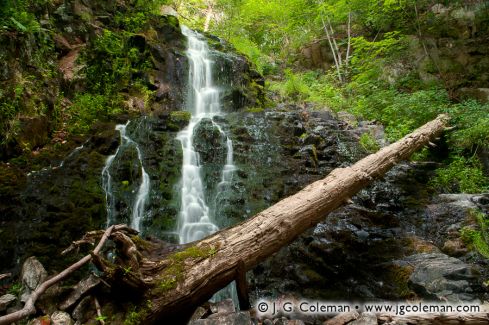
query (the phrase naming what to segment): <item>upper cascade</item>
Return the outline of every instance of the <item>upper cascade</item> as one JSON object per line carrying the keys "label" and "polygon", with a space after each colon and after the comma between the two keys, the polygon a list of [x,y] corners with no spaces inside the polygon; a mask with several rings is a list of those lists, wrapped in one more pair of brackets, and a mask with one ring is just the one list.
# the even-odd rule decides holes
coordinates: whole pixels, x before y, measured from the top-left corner
{"label": "upper cascade", "polygon": [[[201,170],[201,163],[199,155],[194,146],[194,135],[198,125],[204,119],[213,119],[214,116],[222,114],[222,104],[220,100],[220,90],[214,83],[213,75],[214,63],[210,50],[203,36],[191,30],[185,26],[182,26],[182,32],[188,40],[187,56],[189,60],[189,86],[186,110],[192,113],[192,117],[188,126],[177,135],[177,139],[181,142],[183,151],[183,159],[181,189],[181,207],[179,215],[179,236],[181,244],[198,240],[215,232],[219,229],[215,222],[217,216],[213,216],[206,200],[204,183]],[[232,173],[235,169],[233,162],[232,141],[217,122],[213,121],[212,123],[226,139],[226,162],[221,171],[222,179],[218,190],[222,191],[222,186],[230,183]]]}

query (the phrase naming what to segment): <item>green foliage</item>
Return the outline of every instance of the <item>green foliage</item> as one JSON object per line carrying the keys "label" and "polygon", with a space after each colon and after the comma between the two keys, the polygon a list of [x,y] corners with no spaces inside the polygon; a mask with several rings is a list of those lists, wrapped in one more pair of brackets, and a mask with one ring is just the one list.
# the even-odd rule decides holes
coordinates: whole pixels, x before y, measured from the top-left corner
{"label": "green foliage", "polygon": [[139,308],[137,308],[134,306],[131,307],[126,315],[126,319],[124,321],[124,325],[137,325],[142,324],[145,318],[150,312],[152,308],[152,302],[148,299],[143,306]]}
{"label": "green foliage", "polygon": [[289,97],[295,100],[304,100],[308,98],[310,91],[309,87],[304,80],[301,75],[293,73],[289,68],[284,71],[286,77],[284,82],[275,83],[271,83],[270,88],[271,90],[276,91],[283,97]]}
{"label": "green foliage", "polygon": [[482,104],[474,100],[469,100],[460,104],[454,105],[450,107],[449,112],[452,119],[452,124],[458,128],[451,134],[450,138],[454,145],[460,148],[474,150],[489,143],[489,103]]}
{"label": "green foliage", "polygon": [[102,95],[95,95],[87,93],[88,94],[78,94],[75,98],[73,103],[67,112],[69,124],[69,131],[73,133],[80,133],[82,134],[87,132],[95,121],[105,120],[121,112],[121,101],[113,98]]}
{"label": "green foliage", "polygon": [[325,74],[318,71],[311,71],[299,73],[295,73],[289,69],[284,70],[285,77],[283,81],[271,81],[269,84],[269,90],[276,92],[282,97],[288,100],[313,102],[332,109],[338,111],[346,107],[347,103],[340,90],[333,82],[334,77],[330,74]]}
{"label": "green foliage", "polygon": [[263,54],[260,48],[251,40],[247,38],[240,36],[235,36],[230,39],[231,44],[232,42],[238,51],[244,54],[248,57],[250,61],[254,63],[258,72],[262,74],[269,74],[274,71],[274,65],[270,62],[270,58]]}
{"label": "green foliage", "polygon": [[8,290],[8,293],[13,295],[17,297],[20,295],[22,288],[22,284],[18,282],[14,283],[13,283]]}
{"label": "green foliage", "polygon": [[351,59],[350,72],[352,76],[352,83],[349,87],[360,88],[364,91],[372,90],[371,86],[382,82],[381,77],[384,65],[402,53],[405,49],[406,45],[405,41],[399,32],[389,32],[384,34],[382,39],[371,41],[362,36],[352,38],[352,47],[355,49]]}
{"label": "green foliage", "polygon": [[371,134],[367,132],[362,134],[359,140],[360,145],[368,152],[371,153],[378,151],[380,148],[380,146],[376,140]]}
{"label": "green foliage", "polygon": [[39,32],[41,29],[38,19],[33,12],[36,9],[44,7],[49,4],[49,0],[4,0],[0,2],[2,9],[0,13],[0,29],[16,31],[17,32],[26,34]]}
{"label": "green foliage", "polygon": [[441,168],[436,171],[436,176],[430,181],[430,185],[441,191],[450,193],[454,192],[471,193],[480,193],[488,190],[489,184],[487,178],[485,178],[479,161],[475,157],[469,158],[464,158],[466,157],[455,155],[447,167]]}
{"label": "green foliage", "polygon": [[487,215],[479,211],[472,210],[471,214],[475,222],[478,229],[475,229],[471,227],[464,227],[461,231],[461,235],[462,239],[468,247],[474,249],[486,258],[489,258],[489,220]]}
{"label": "green foliage", "polygon": [[448,104],[448,97],[446,91],[437,89],[429,90],[422,90],[411,93],[403,93],[391,88],[392,89],[381,89],[369,94],[358,96],[352,109],[353,113],[365,119],[378,121],[385,125],[387,138],[392,141],[396,141],[416,128],[427,122],[435,117],[440,113],[445,112]]}
{"label": "green foliage", "polygon": [[138,74],[142,71],[147,70],[151,65],[149,53],[131,45],[129,41],[132,34],[123,32],[117,32],[105,29],[100,37],[97,38],[90,48],[85,51],[83,60],[88,64],[84,71],[89,83],[90,90],[96,93],[100,93],[109,96],[123,89],[130,87],[137,88],[141,88],[142,85],[138,79],[133,77],[134,74]]}
{"label": "green foliage", "polygon": [[184,250],[173,254],[168,257],[170,263],[159,277],[157,285],[154,289],[154,294],[163,294],[177,286],[177,282],[182,280],[184,267],[185,263],[190,260],[195,259],[212,258],[218,251],[219,247],[213,246],[191,246]]}
{"label": "green foliage", "polygon": [[98,316],[94,319],[97,321],[106,321],[108,317],[103,315],[99,316]]}

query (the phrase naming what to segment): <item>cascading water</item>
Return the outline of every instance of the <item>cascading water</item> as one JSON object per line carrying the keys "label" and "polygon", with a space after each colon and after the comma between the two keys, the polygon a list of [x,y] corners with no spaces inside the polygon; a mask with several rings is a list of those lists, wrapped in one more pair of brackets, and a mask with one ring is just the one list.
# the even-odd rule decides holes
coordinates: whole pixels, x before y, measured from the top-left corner
{"label": "cascading water", "polygon": [[[189,75],[189,96],[187,106],[187,110],[193,114],[188,126],[177,135],[177,139],[181,142],[183,151],[183,159],[181,189],[181,207],[179,215],[179,236],[181,244],[188,243],[200,239],[217,231],[218,227],[213,221],[216,217],[210,215],[211,211],[206,201],[204,189],[204,184],[201,173],[201,166],[199,156],[194,147],[194,134],[197,127],[204,118],[212,120],[214,116],[221,114],[220,91],[214,84],[213,77],[213,61],[207,44],[202,36],[182,25],[182,32],[188,40],[187,56],[190,64]],[[218,191],[231,182],[232,172],[234,171],[232,142],[222,129],[216,122],[212,121],[213,124],[226,139],[227,147],[227,159],[222,171],[221,181],[218,186]]]}
{"label": "cascading water", "polygon": [[136,150],[139,163],[141,167],[141,182],[139,187],[132,207],[131,222],[131,227],[138,231],[141,231],[141,221],[144,215],[146,204],[149,196],[150,184],[150,179],[144,167],[142,154],[138,143],[133,140],[128,136],[126,131],[130,121],[125,124],[116,125],[115,129],[120,132],[120,143],[115,153],[107,158],[105,165],[102,171],[102,178],[103,188],[106,196],[107,226],[108,226],[115,222],[114,218],[115,210],[115,199],[112,186],[112,175],[110,174],[110,170],[121,149],[133,145]]}

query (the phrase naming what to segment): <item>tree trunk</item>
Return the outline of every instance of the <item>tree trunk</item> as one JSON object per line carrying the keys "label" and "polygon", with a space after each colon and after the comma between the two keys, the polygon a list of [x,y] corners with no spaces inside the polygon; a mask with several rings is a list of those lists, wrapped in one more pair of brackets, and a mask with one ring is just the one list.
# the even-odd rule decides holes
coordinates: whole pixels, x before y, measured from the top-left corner
{"label": "tree trunk", "polygon": [[168,256],[154,265],[142,271],[146,276],[145,281],[153,286],[144,294],[144,301],[152,301],[141,309],[140,320],[145,324],[156,323],[162,320],[169,321],[173,323],[184,322],[185,315],[189,316],[195,308],[209,299],[215,292],[224,287],[235,278],[237,266],[249,270],[275,252],[295,239],[306,230],[325,219],[328,214],[340,206],[361,189],[386,172],[397,163],[407,158],[415,151],[425,145],[444,130],[448,119],[447,115],[441,115],[402,139],[359,161],[351,167],[334,169],[327,177],[308,186],[294,195],[284,199],[271,207],[249,219],[231,228],[225,229],[195,243],[189,245],[183,251]]}

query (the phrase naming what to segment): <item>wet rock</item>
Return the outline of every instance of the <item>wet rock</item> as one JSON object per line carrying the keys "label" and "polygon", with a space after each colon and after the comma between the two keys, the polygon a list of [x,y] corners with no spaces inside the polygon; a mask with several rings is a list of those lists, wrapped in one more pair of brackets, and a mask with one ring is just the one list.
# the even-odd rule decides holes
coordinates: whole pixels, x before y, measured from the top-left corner
{"label": "wet rock", "polygon": [[460,230],[471,217],[473,211],[479,210],[482,206],[477,200],[478,195],[466,194],[442,194],[432,199],[432,204],[427,205],[424,215],[422,229],[425,237],[433,238],[436,246],[443,247],[446,240],[460,238]]}
{"label": "wet rock", "polygon": [[36,307],[40,310],[47,315],[51,314],[59,309],[58,305],[66,295],[69,290],[66,286],[63,286],[59,283],[57,283],[47,289],[38,299],[36,303]]}
{"label": "wet rock", "polygon": [[451,256],[455,257],[459,257],[464,255],[468,253],[468,249],[460,238],[455,238],[457,239],[447,240],[443,245],[442,251],[448,255]]}
{"label": "wet rock", "polygon": [[72,325],[73,323],[73,321],[68,313],[61,311],[55,311],[51,316],[51,324],[54,325]]}
{"label": "wet rock", "polygon": [[85,324],[88,320],[96,315],[95,308],[92,301],[92,297],[90,296],[85,296],[75,308],[72,314],[73,318],[78,322]]}
{"label": "wet rock", "polygon": [[17,298],[13,295],[11,294],[7,294],[0,297],[0,312],[2,312],[4,311],[11,305],[15,302]]}
{"label": "wet rock", "polygon": [[200,319],[207,313],[207,311],[206,309],[202,307],[198,307],[193,314],[191,318],[191,321],[195,320]]}
{"label": "wet rock", "polygon": [[195,150],[198,152],[203,164],[216,164],[221,165],[225,162],[226,156],[226,147],[224,135],[220,132],[218,127],[209,119],[203,119],[195,128],[194,133],[194,137],[196,140],[194,143]]}
{"label": "wet rock", "polygon": [[189,322],[189,325],[251,325],[253,324],[251,320],[250,314],[247,310],[246,312],[242,312],[226,314],[221,315],[215,318],[201,319],[196,320]]}
{"label": "wet rock", "polygon": [[215,314],[218,313],[222,314],[227,313],[233,313],[236,311],[235,308],[234,303],[232,299],[226,299],[210,305],[211,312]]}
{"label": "wet rock", "polygon": [[32,150],[33,149],[44,146],[48,141],[49,123],[48,119],[44,116],[38,117],[24,117],[20,118],[20,126],[19,128],[21,131],[17,136],[16,140],[20,146],[24,149]]}
{"label": "wet rock", "polygon": [[305,325],[305,323],[301,320],[296,319],[294,320],[286,320],[288,321],[284,324],[289,325]]}
{"label": "wet rock", "polygon": [[89,277],[84,279],[75,285],[72,290],[67,299],[59,306],[61,310],[65,310],[71,307],[83,296],[87,294],[91,290],[100,284],[100,279],[94,275],[90,275]]}
{"label": "wet rock", "polygon": [[273,320],[273,325],[287,325],[288,323],[288,319],[284,317],[281,317]]}
{"label": "wet rock", "polygon": [[478,278],[471,266],[455,258],[439,253],[430,253],[428,254],[418,254],[410,256],[400,261],[398,261],[399,265],[409,265],[414,268],[409,280],[410,284],[417,293],[426,298],[452,302],[459,302],[463,301],[470,302],[475,302],[479,301],[477,294],[481,289],[478,285]]}
{"label": "wet rock", "polygon": [[351,312],[343,313],[337,315],[331,319],[328,320],[323,323],[323,325],[343,325],[355,320],[360,316],[358,312],[354,311]]}
{"label": "wet rock", "polygon": [[34,257],[29,257],[24,263],[22,267],[21,276],[22,283],[23,287],[23,291],[21,295],[21,301],[26,302],[31,292],[37,288],[47,277],[47,273],[42,264]]}
{"label": "wet rock", "polygon": [[444,14],[450,10],[442,4],[440,3],[436,3],[438,4],[434,4],[431,8],[431,10],[435,15],[439,15]]}
{"label": "wet rock", "polygon": [[353,325],[377,325],[378,323],[376,315],[372,313],[362,313],[359,318],[348,324]]}

